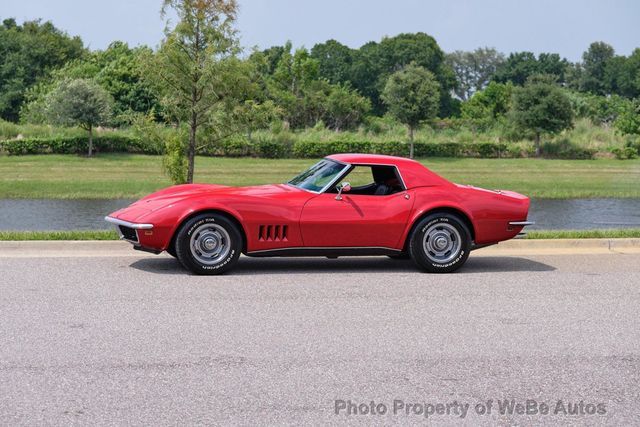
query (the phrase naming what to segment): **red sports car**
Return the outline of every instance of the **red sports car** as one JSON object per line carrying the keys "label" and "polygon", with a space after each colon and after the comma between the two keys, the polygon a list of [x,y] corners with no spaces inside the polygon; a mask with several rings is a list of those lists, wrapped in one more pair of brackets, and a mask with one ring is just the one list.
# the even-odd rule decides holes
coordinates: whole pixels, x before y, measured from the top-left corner
{"label": "red sports car", "polygon": [[453,272],[464,264],[471,250],[516,237],[528,224],[529,198],[515,192],[500,190],[493,191],[451,183],[413,160],[388,156],[355,154],[339,154],[328,156],[285,184],[239,187],[197,184],[173,186],[150,195],[106,217],[107,222],[115,224],[122,238],[132,243],[135,249],[158,253],[165,251],[178,259],[184,267],[197,274],[220,274],[234,267],[241,253],[252,257],[295,256],[325,256],[331,258],[340,256],[385,255],[394,258],[411,258],[419,268],[429,272]]}

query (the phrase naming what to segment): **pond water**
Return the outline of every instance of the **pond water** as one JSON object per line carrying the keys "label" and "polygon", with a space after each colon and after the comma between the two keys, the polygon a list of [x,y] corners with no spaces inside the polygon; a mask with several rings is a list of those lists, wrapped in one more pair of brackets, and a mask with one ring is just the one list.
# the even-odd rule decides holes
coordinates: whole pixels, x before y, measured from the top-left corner
{"label": "pond water", "polygon": [[[60,200],[44,199],[40,200],[22,199],[0,199],[0,230],[14,230],[18,231],[29,230],[84,230],[111,229],[110,225],[103,220],[104,216],[131,203],[129,199],[89,200]],[[527,228],[531,230],[574,229],[640,228],[640,199],[533,199],[529,218],[535,221],[537,225]]]}

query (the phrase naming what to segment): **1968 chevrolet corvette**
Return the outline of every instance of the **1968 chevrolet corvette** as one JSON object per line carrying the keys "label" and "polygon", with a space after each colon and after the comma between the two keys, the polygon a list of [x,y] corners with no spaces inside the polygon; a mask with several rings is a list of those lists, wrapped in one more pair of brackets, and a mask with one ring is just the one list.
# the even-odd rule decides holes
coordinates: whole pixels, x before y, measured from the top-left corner
{"label": "1968 chevrolet corvette", "polygon": [[514,238],[528,225],[529,198],[518,193],[502,190],[493,191],[452,183],[432,172],[416,161],[390,156],[350,154],[328,156],[285,184],[239,187],[216,185],[178,185],[157,192],[105,217],[106,221],[115,224],[122,238],[133,244],[135,249],[156,253],[166,251],[180,261],[184,267],[197,274],[220,274],[233,268],[242,252],[248,256],[323,256],[334,258],[339,256],[384,255],[394,258],[411,258],[420,269],[435,273],[454,272],[465,263],[471,250]]}

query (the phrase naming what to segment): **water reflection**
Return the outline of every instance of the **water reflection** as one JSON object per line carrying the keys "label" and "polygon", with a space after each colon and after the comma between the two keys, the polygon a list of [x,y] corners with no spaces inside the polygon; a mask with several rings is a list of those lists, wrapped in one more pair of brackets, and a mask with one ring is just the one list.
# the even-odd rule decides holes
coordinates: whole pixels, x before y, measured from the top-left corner
{"label": "water reflection", "polygon": [[[133,200],[125,199],[95,200],[55,200],[45,199],[41,200],[3,199],[0,202],[0,230],[91,230],[112,228],[103,219],[105,215],[130,204]],[[640,228],[640,199],[537,199],[532,201],[530,217],[537,224],[529,229],[595,229],[618,228]]]}

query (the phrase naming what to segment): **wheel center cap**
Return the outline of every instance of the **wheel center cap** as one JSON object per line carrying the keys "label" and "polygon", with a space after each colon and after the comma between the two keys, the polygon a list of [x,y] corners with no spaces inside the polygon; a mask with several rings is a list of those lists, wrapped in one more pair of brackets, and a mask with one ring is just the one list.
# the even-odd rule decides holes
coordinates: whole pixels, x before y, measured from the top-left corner
{"label": "wheel center cap", "polygon": [[214,238],[210,237],[208,238],[206,238],[203,243],[203,247],[207,250],[211,250],[215,248],[217,246],[217,242]]}
{"label": "wheel center cap", "polygon": [[435,244],[436,248],[440,250],[444,249],[447,245],[447,239],[444,237],[440,236],[435,240]]}

